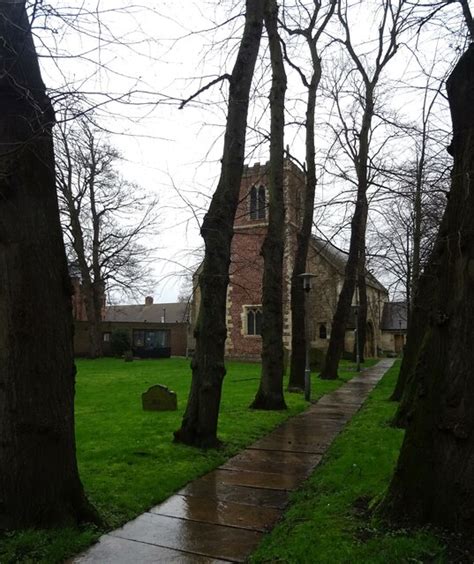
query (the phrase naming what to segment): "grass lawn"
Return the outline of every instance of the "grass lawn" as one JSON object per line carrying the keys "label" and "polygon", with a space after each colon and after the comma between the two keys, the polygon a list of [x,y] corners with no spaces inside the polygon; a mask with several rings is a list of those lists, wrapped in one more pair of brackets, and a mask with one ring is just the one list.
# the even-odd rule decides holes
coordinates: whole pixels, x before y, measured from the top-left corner
{"label": "grass lawn", "polygon": [[[78,458],[81,477],[90,500],[98,509],[110,528],[115,528],[161,501],[193,479],[211,470],[287,418],[305,409],[306,403],[301,394],[286,394],[289,411],[281,412],[252,411],[248,409],[258,387],[260,366],[256,364],[230,363],[224,385],[219,430],[219,437],[226,442],[224,449],[204,451],[172,443],[172,432],[179,427],[185,406],[190,382],[189,360],[179,359],[142,360],[128,363],[115,359],[79,360],[76,391],[76,427]],[[21,562],[58,562],[88,546],[103,532],[86,526],[81,530],[71,529],[17,532],[0,536],[0,560],[1,564]],[[178,412],[144,412],[141,407],[141,393],[156,382],[167,386],[178,393]],[[312,384],[313,398],[317,398],[334,389],[354,375],[354,364],[344,363],[339,381],[321,381],[314,376]]]}
{"label": "grass lawn", "polygon": [[361,563],[398,563],[445,562],[444,546],[430,531],[387,530],[376,518],[370,516],[370,507],[379,500],[388,486],[397,459],[404,432],[387,425],[396,410],[396,403],[387,401],[394,387],[399,368],[398,361],[373,392],[364,406],[330,447],[320,467],[305,483],[302,489],[292,496],[292,504],[281,523],[265,538],[251,559],[252,563],[270,562],[299,563]]}

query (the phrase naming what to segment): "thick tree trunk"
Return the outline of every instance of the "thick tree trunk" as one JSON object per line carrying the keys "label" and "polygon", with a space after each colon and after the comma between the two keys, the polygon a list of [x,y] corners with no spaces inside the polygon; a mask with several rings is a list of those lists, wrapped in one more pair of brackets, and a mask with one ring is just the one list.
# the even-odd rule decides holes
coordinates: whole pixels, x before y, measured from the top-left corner
{"label": "thick tree trunk", "polygon": [[289,383],[288,387],[289,391],[304,391],[305,366],[306,360],[305,309],[305,294],[302,281],[299,275],[305,273],[313,220],[316,184],[315,149],[315,118],[316,96],[321,74],[321,65],[314,43],[309,42],[311,51],[314,72],[308,90],[308,97],[305,126],[306,130],[306,182],[302,224],[297,234],[297,245],[292,276],[291,297],[292,332],[292,345]]}
{"label": "thick tree trunk", "polygon": [[474,331],[474,192],[471,181],[474,171],[474,112],[472,106],[472,93],[474,89],[474,46],[471,46],[459,61],[448,81],[447,88],[453,122],[453,140],[451,148],[454,159],[451,191],[436,248],[430,259],[429,269],[437,283],[430,285],[431,297],[425,291],[426,275],[422,276],[417,297],[410,337],[416,344],[410,357],[412,376],[412,411],[397,467],[387,496],[381,507],[381,512],[398,521],[426,522],[469,534],[474,531],[474,409],[474,380],[472,376]]}
{"label": "thick tree trunk", "polygon": [[1,2],[0,7],[0,136],[0,520],[0,530],[74,524],[87,520],[96,520],[96,515],[85,498],[76,463],[74,427],[74,387],[75,369],[73,360],[71,291],[56,199],[52,133],[54,115],[42,81],[25,9],[24,2],[9,3]]}
{"label": "thick tree trunk", "polygon": [[262,371],[260,385],[251,407],[255,409],[286,409],[283,390],[283,355],[283,264],[285,217],[283,184],[284,168],[284,106],[286,87],[286,76],[278,32],[278,8],[275,0],[267,0],[264,19],[269,39],[272,73],[272,85],[270,97],[271,122],[269,187],[269,219],[267,233],[262,248],[264,263],[262,301],[263,314],[262,333]]}
{"label": "thick tree trunk", "polygon": [[205,244],[205,256],[199,280],[201,295],[201,305],[195,333],[196,339],[196,350],[192,363],[192,382],[187,406],[180,429],[175,432],[175,441],[202,447],[218,446],[217,428],[222,382],[226,372],[224,362],[226,331],[226,301],[234,220],[237,206],[245,153],[245,137],[251,84],[262,33],[265,0],[247,0],[245,26],[236,62],[230,79],[229,92],[229,103],[220,180],[201,228]]}

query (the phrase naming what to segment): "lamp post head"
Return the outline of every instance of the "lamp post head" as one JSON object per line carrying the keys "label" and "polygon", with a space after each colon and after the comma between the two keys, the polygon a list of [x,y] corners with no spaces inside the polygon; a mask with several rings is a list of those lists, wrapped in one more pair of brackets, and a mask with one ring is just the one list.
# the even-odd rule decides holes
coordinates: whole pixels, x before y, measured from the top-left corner
{"label": "lamp post head", "polygon": [[316,277],[316,275],[312,273],[307,272],[297,275],[302,279],[303,283],[303,287],[304,291],[308,292],[310,291],[312,287],[311,283],[311,279]]}

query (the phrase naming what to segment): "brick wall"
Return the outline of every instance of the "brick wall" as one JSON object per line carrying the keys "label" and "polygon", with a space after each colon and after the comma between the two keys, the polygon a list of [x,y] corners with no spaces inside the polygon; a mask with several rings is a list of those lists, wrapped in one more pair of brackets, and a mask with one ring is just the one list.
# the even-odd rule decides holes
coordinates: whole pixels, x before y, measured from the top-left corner
{"label": "brick wall", "polygon": [[[133,330],[170,330],[170,340],[171,356],[185,356],[187,351],[187,340],[188,324],[184,323],[156,323],[110,322],[102,322],[102,333],[111,333],[116,330],[125,331],[129,333],[130,339],[132,342]],[[88,335],[87,322],[81,321],[76,321],[74,335],[74,349],[75,355],[79,357],[88,355]],[[106,342],[104,344],[104,356],[110,355],[110,350]]]}

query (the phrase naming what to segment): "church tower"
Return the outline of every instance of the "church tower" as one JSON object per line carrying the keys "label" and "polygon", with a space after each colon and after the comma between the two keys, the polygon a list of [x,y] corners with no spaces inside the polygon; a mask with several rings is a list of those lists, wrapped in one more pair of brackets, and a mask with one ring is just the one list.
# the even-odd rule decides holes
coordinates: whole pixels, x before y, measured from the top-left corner
{"label": "church tower", "polygon": [[[227,327],[226,356],[231,357],[258,360],[261,354],[261,338],[263,258],[260,253],[268,225],[268,181],[269,163],[262,164],[257,163],[250,167],[245,166],[240,190],[239,203],[234,224],[234,236],[232,244],[230,276],[227,306]],[[291,344],[291,326],[290,303],[291,277],[296,241],[296,233],[301,217],[304,188],[304,174],[294,163],[286,159],[284,165],[285,229],[284,282],[283,298],[284,310],[284,344],[288,349]]]}

